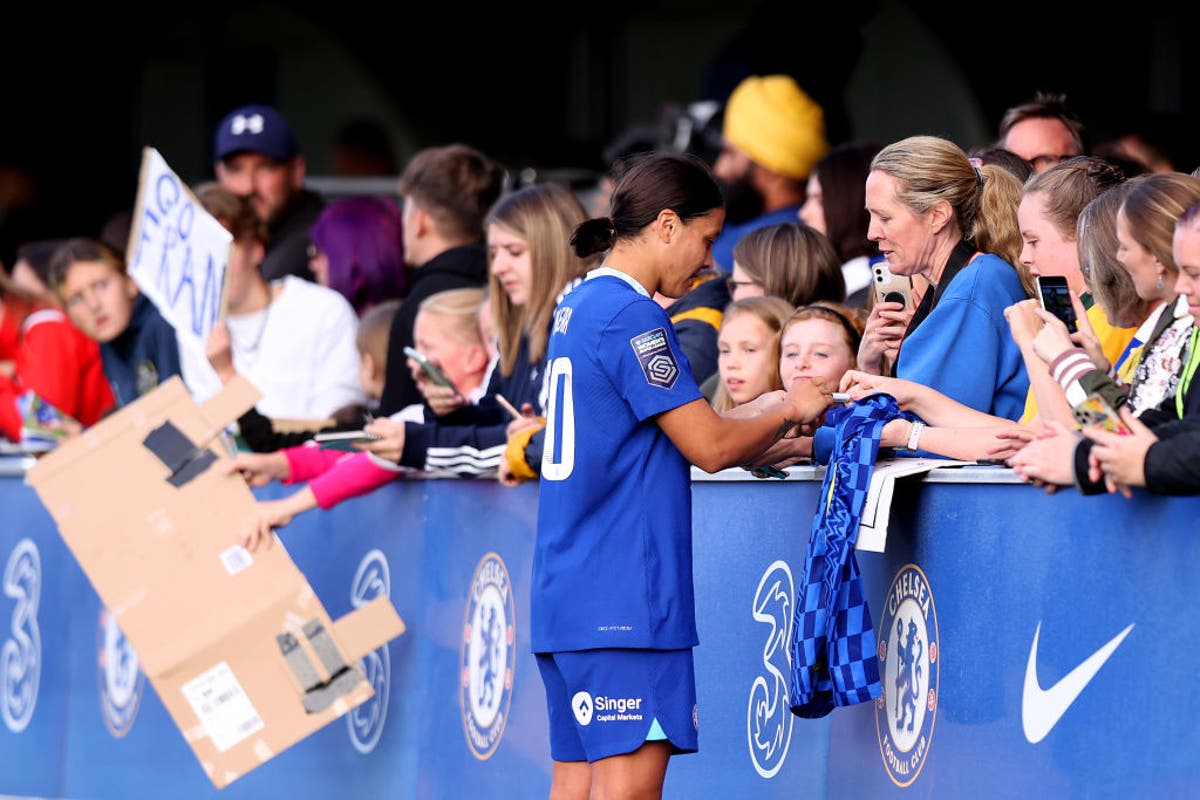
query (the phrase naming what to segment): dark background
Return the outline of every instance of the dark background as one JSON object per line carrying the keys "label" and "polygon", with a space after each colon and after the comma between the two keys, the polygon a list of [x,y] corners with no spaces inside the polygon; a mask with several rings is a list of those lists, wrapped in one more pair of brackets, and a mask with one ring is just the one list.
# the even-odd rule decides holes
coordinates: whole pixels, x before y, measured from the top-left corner
{"label": "dark background", "polygon": [[271,101],[291,120],[309,162],[310,175],[327,175],[334,132],[348,118],[371,117],[388,129],[400,167],[417,148],[459,140],[475,145],[512,169],[600,171],[605,147],[636,125],[654,127],[675,108],[702,99],[722,101],[744,75],[789,72],[825,107],[831,141],[866,137],[884,143],[915,133],[943,134],[966,148],[990,143],[1003,110],[1041,89],[1064,92],[1097,140],[1138,129],[1168,149],[1179,169],[1190,171],[1200,163],[1195,132],[1200,103],[1196,76],[1195,7],[1130,8],[1108,16],[1082,4],[1010,3],[1000,6],[890,0],[814,4],[799,2],[696,2],[512,4],[403,3],[377,9],[362,3],[247,3],[182,10],[161,6],[67,10],[50,3],[3,11],[3,48],[8,69],[0,92],[5,112],[0,141],[0,226],[27,235],[95,234],[108,216],[132,207],[142,146],[153,144],[187,181],[210,179],[212,129],[225,112],[244,101]]}

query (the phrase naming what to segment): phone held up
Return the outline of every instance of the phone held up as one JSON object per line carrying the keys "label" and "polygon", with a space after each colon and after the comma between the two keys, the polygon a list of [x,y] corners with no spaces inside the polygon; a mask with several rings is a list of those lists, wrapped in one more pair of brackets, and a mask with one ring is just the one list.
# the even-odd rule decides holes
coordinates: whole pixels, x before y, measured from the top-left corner
{"label": "phone held up", "polygon": [[912,311],[914,307],[912,295],[912,282],[909,276],[894,275],[890,270],[885,260],[872,265],[872,274],[875,302],[892,302],[901,303],[906,311]]}
{"label": "phone held up", "polygon": [[458,396],[463,397],[463,395],[444,373],[423,354],[411,346],[406,346],[403,350],[406,356],[417,362],[431,381],[440,386],[452,389]]}
{"label": "phone held up", "polygon": [[1070,293],[1065,276],[1039,276],[1035,279],[1038,285],[1039,297],[1042,308],[1049,312],[1065,324],[1069,332],[1075,332],[1077,328],[1077,318],[1071,300]]}
{"label": "phone held up", "polygon": [[1073,416],[1082,428],[1099,428],[1120,435],[1131,435],[1131,431],[1121,419],[1116,409],[1100,394],[1094,391],[1088,394],[1086,398],[1072,409]]}
{"label": "phone held up", "polygon": [[362,430],[348,431],[318,433],[314,435],[313,440],[321,449],[328,449],[351,452],[357,452],[356,444],[363,444],[379,440],[381,436]]}

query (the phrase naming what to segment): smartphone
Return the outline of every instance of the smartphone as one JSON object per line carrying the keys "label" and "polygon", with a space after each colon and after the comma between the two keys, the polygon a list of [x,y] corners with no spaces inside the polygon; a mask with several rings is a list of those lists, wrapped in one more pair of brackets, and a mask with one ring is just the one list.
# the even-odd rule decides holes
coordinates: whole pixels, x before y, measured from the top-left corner
{"label": "smartphone", "polygon": [[420,366],[423,372],[436,384],[451,389],[462,398],[463,396],[456,386],[444,375],[444,373],[425,356],[414,348],[407,346],[403,350],[405,355],[417,362]]}
{"label": "smartphone", "polygon": [[1121,435],[1130,435],[1131,431],[1121,419],[1116,410],[1102,395],[1093,391],[1082,401],[1072,409],[1073,416],[1080,425],[1085,428],[1100,428]]}
{"label": "smartphone", "polygon": [[362,430],[352,431],[324,432],[315,434],[313,439],[321,449],[330,449],[355,452],[359,449],[353,446],[357,443],[364,443],[381,439],[378,435]]}
{"label": "smartphone", "polygon": [[872,265],[874,295],[877,302],[892,302],[901,303],[906,311],[912,311],[914,307],[912,296],[912,285],[910,276],[901,276],[892,274],[885,260]]}
{"label": "smartphone", "polygon": [[1036,280],[1038,287],[1041,306],[1065,324],[1071,333],[1077,330],[1077,319],[1071,300],[1066,278],[1062,276],[1038,276]]}

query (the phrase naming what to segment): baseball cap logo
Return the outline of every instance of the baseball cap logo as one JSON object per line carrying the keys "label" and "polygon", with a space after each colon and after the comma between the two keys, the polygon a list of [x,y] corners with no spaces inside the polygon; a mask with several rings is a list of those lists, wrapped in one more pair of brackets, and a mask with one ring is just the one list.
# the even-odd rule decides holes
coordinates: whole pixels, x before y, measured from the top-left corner
{"label": "baseball cap logo", "polygon": [[231,131],[233,135],[241,135],[248,132],[256,135],[262,133],[264,128],[264,120],[262,115],[257,113],[248,116],[239,114],[234,117],[231,122]]}
{"label": "baseball cap logo", "polygon": [[581,726],[585,726],[589,725],[592,719],[594,708],[593,700],[590,694],[586,691],[578,691],[573,697],[571,703],[572,710],[577,721]]}

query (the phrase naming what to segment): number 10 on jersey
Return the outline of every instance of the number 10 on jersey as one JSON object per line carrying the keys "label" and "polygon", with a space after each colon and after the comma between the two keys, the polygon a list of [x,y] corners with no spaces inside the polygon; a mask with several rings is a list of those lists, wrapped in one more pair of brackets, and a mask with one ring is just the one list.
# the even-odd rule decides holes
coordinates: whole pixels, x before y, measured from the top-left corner
{"label": "number 10 on jersey", "polygon": [[541,473],[544,480],[564,481],[573,472],[575,449],[575,424],[573,394],[573,370],[570,357],[556,357],[550,365],[549,388],[549,409]]}

